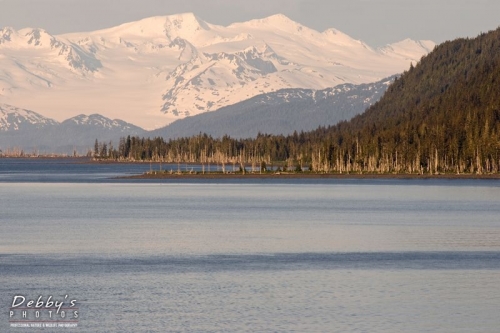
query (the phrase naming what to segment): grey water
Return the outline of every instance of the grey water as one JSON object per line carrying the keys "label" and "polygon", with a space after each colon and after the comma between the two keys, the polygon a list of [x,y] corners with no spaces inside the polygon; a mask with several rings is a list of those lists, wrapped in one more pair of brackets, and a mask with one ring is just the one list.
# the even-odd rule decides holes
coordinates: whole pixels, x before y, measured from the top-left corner
{"label": "grey water", "polygon": [[[31,158],[0,158],[0,182],[83,182],[87,183],[104,182],[108,182],[113,180],[113,178],[141,174],[151,170],[176,171],[201,171],[203,166],[195,165],[181,164],[137,163],[95,163],[87,158],[49,158],[45,159]],[[222,166],[213,164],[209,166],[205,165],[206,170],[216,171],[221,170]]]}
{"label": "grey water", "polygon": [[[500,326],[498,308],[500,301],[500,182],[496,180],[236,180],[197,180],[129,181],[113,177],[141,172],[150,165],[101,165],[48,161],[0,160],[0,332],[386,332],[496,332]],[[65,295],[77,301],[79,316],[76,328],[15,328],[9,312],[16,294],[35,300],[40,296],[63,300]]]}

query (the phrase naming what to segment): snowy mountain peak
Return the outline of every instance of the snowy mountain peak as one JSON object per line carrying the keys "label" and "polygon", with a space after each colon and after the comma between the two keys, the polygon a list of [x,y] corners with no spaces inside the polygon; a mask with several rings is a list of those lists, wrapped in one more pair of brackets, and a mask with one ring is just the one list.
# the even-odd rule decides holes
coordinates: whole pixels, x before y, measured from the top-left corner
{"label": "snowy mountain peak", "polygon": [[193,30],[198,30],[202,29],[206,30],[210,30],[210,26],[204,21],[189,11],[188,13],[183,13],[174,15],[170,15],[166,17],[166,22],[170,24],[177,29]]}
{"label": "snowy mountain peak", "polygon": [[32,111],[22,109],[6,104],[0,104],[0,154],[11,149],[22,149],[37,152],[49,152],[72,153],[76,149],[82,154],[87,153],[96,138],[104,142],[117,142],[122,137],[128,135],[145,136],[144,130],[136,126],[121,120],[112,120],[98,114],[86,115],[82,114],[60,123]]}
{"label": "snowy mountain peak", "polygon": [[86,114],[81,114],[76,116],[65,121],[66,122],[73,122],[80,125],[90,125],[107,123],[112,122],[112,120],[101,115],[97,114],[85,115]]}
{"label": "snowy mountain peak", "polygon": [[407,38],[407,39],[391,44],[386,45],[386,46],[379,49],[381,53],[407,59],[412,61],[417,60],[415,57],[416,52],[424,50],[423,55],[428,53],[432,51],[436,45],[434,42],[427,40],[423,40],[417,41]]}
{"label": "snowy mountain peak", "polygon": [[[5,28],[0,31],[0,49],[5,50],[5,54],[9,56],[13,53],[12,63],[8,62],[5,65],[4,72],[8,77],[13,76],[26,77],[27,82],[31,85],[49,87],[53,87],[53,79],[62,76],[57,70],[49,69],[57,63],[64,68],[72,73],[78,73],[78,76],[85,76],[89,73],[97,71],[101,66],[100,61],[94,57],[92,53],[85,50],[64,38],[57,37],[50,34],[45,29],[35,28],[27,28],[16,31],[11,28]],[[11,73],[15,69],[24,72],[23,74]],[[9,67],[13,62],[17,67]],[[45,61],[49,63],[42,63]],[[2,91],[0,88],[0,95]]]}
{"label": "snowy mountain peak", "polygon": [[285,15],[280,13],[276,14],[275,14],[262,19],[259,21],[264,22],[270,24],[298,24]]}
{"label": "snowy mountain peak", "polygon": [[246,26],[254,28],[263,29],[271,29],[287,31],[294,32],[294,33],[301,32],[305,30],[312,30],[294,21],[288,17],[282,14],[276,14],[260,19],[256,19],[241,23],[234,23],[228,27],[237,27]]}
{"label": "snowy mountain peak", "polygon": [[251,21],[252,22],[257,22],[263,24],[278,26],[280,27],[293,25],[294,26],[300,25],[300,24],[294,21],[285,15],[283,14],[278,13],[264,18]]}
{"label": "snowy mountain peak", "polygon": [[35,29],[31,29],[27,31],[23,30],[19,32],[28,38],[28,39],[27,43],[36,46],[43,46],[50,45],[52,40],[56,39],[45,30],[43,29],[37,28]]}
{"label": "snowy mountain peak", "polygon": [[118,130],[124,132],[128,130],[143,130],[133,125],[118,119],[113,120],[103,116],[99,114],[93,114],[89,115],[82,114],[66,120],[61,124],[65,125],[69,124],[79,126],[90,126],[96,128],[106,129],[111,130]]}
{"label": "snowy mountain peak", "polygon": [[[126,39],[143,39],[147,38],[152,39],[167,39],[167,41],[172,41],[177,37],[189,40],[201,31],[207,31],[211,29],[210,25],[196,16],[192,13],[184,13],[175,15],[150,17],[138,21],[126,23],[115,27],[96,31],[90,33],[92,36],[97,37],[102,44],[106,44],[106,41],[115,41],[121,38]],[[67,37],[74,38],[83,34],[69,34]],[[84,36],[81,40],[85,40]]]}
{"label": "snowy mountain peak", "polygon": [[200,35],[211,30],[211,27],[207,23],[200,19],[192,13],[182,13],[184,14],[172,15],[166,17],[165,28],[166,35],[171,39],[178,37],[191,41],[195,41],[199,34]]}
{"label": "snowy mountain peak", "polygon": [[409,38],[408,38],[398,42],[391,44],[389,44],[388,47],[397,48],[423,48],[429,52],[435,47],[435,43],[431,41],[427,40],[422,40],[416,41]]}
{"label": "snowy mountain peak", "polygon": [[67,120],[65,121],[69,122],[73,122],[77,124],[83,124],[88,123],[89,119],[90,118],[86,115],[82,114],[79,115],[74,117]]}
{"label": "snowy mountain peak", "polygon": [[0,132],[7,132],[31,129],[37,129],[52,125],[58,124],[59,123],[51,119],[45,117],[35,112],[28,110],[22,109],[6,104],[0,104]]}
{"label": "snowy mountain peak", "polygon": [[10,27],[4,27],[0,32],[0,46],[4,45],[6,47],[16,48],[23,47],[45,47],[52,48],[61,44],[56,38],[43,29],[37,28],[27,28],[17,31]]}
{"label": "snowy mountain peak", "polygon": [[[144,19],[134,22],[127,23],[111,28],[92,32],[91,34],[97,36],[105,36],[108,38],[116,37],[114,38],[124,37],[138,36],[145,38],[152,38],[165,37],[165,25],[166,21],[165,16],[157,16]],[[105,40],[103,37],[101,41]]]}

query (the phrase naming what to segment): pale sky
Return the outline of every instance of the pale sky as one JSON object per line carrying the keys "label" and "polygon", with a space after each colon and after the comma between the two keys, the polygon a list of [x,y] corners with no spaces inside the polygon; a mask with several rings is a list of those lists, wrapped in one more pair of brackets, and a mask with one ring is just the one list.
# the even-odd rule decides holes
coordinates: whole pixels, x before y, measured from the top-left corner
{"label": "pale sky", "polygon": [[28,27],[44,28],[51,34],[96,30],[152,16],[174,14],[184,12],[193,12],[202,19],[210,23],[222,25],[265,17],[273,14],[282,13],[294,20],[319,31],[329,28],[335,28],[372,46],[376,47],[408,38],[417,39],[430,39],[438,43],[459,37],[472,37],[500,26],[500,0],[0,0],[0,27],[11,26],[17,29]]}

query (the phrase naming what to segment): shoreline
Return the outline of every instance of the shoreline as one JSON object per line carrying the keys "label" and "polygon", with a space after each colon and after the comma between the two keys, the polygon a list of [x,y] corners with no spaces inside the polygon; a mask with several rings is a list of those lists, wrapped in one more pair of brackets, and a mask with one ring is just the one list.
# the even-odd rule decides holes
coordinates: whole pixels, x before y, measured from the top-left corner
{"label": "shoreline", "polygon": [[145,174],[128,176],[116,177],[115,179],[176,179],[257,179],[451,179],[500,179],[500,174],[438,174],[434,175],[426,174],[421,175],[419,174],[357,174],[352,173],[348,174],[326,174],[304,173],[279,173],[281,174],[272,173],[258,174],[260,173],[234,174],[211,173],[185,174],[187,173],[177,174],[164,173],[158,174]]}
{"label": "shoreline", "polygon": [[[384,174],[376,173],[314,173],[304,172],[300,173],[290,172],[285,172],[275,173],[271,172],[261,173],[250,173],[243,174],[239,172],[235,173],[224,173],[220,172],[204,173],[199,172],[195,173],[183,172],[179,173],[175,172],[174,173],[153,171],[153,173],[148,172],[141,174],[114,177],[113,179],[145,180],[178,179],[186,180],[189,179],[451,179],[486,179],[491,180],[500,179],[500,173],[492,174],[471,174],[467,173],[457,174],[448,173],[438,174],[422,174],[388,173]],[[165,165],[172,165],[176,163],[145,161],[127,161],[105,160],[94,160],[89,157],[50,156],[22,157],[0,156],[0,160],[4,158],[9,159],[31,159],[52,160],[61,159],[73,162],[79,164],[95,164],[99,165],[108,164],[120,164]],[[199,165],[199,163],[184,162],[182,166],[193,165]]]}

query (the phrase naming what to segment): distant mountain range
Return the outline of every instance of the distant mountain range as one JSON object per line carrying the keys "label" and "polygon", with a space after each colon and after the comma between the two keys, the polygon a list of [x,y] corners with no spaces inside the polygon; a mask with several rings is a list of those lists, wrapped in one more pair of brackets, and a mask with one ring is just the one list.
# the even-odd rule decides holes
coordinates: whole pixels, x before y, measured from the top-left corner
{"label": "distant mountain range", "polygon": [[217,137],[228,135],[234,138],[245,138],[256,137],[258,133],[275,134],[291,134],[295,131],[310,131],[322,126],[333,125],[343,120],[348,120],[362,112],[381,98],[396,76],[394,76],[375,83],[357,85],[345,84],[323,90],[293,89],[284,89],[273,93],[263,94],[233,105],[225,107],[213,112],[209,112],[179,120],[163,128],[149,133],[151,137],[160,136],[164,138],[177,138],[205,133]]}
{"label": "distant mountain range", "polygon": [[274,15],[267,18],[232,24],[226,27],[210,24],[192,14],[186,14],[149,18],[98,31],[60,35],[53,35],[42,29],[25,28],[18,31],[8,27],[0,28],[0,103],[38,111],[46,116],[60,121],[82,113],[98,113],[107,118],[124,120],[148,129],[156,129],[179,119],[235,104],[256,96],[286,89],[323,90],[340,84],[357,84],[375,82],[389,76],[402,72],[434,48],[434,42],[406,40],[375,50],[335,29],[319,32],[304,26],[282,15]]}
{"label": "distant mountain range", "polygon": [[17,148],[27,151],[70,153],[75,149],[81,154],[92,148],[95,138],[104,143],[111,141],[117,144],[120,138],[128,135],[173,138],[195,135],[201,132],[217,137],[228,135],[237,138],[255,137],[259,132],[270,134],[287,134],[315,129],[320,126],[332,125],[361,113],[380,98],[394,79],[394,76],[375,83],[358,85],[346,84],[323,90],[285,89],[277,92],[259,95],[248,100],[210,112],[205,113],[179,120],[164,128],[148,132],[141,128],[121,120],[112,120],[101,115],[95,114],[89,116],[81,115],[66,120],[60,123],[52,119],[47,118],[35,112],[18,108],[5,104],[0,104],[0,149]]}
{"label": "distant mountain range", "polygon": [[16,149],[30,153],[37,151],[41,153],[47,152],[52,153],[72,153],[74,149],[80,154],[85,154],[92,145],[93,140],[97,138],[102,141],[113,141],[117,143],[119,138],[128,135],[145,135],[145,131],[138,127],[120,120],[114,120],[95,114],[89,116],[81,115],[71,118],[60,123],[52,119],[47,118],[35,112],[18,108],[5,104],[0,104],[0,150],[6,151]]}

